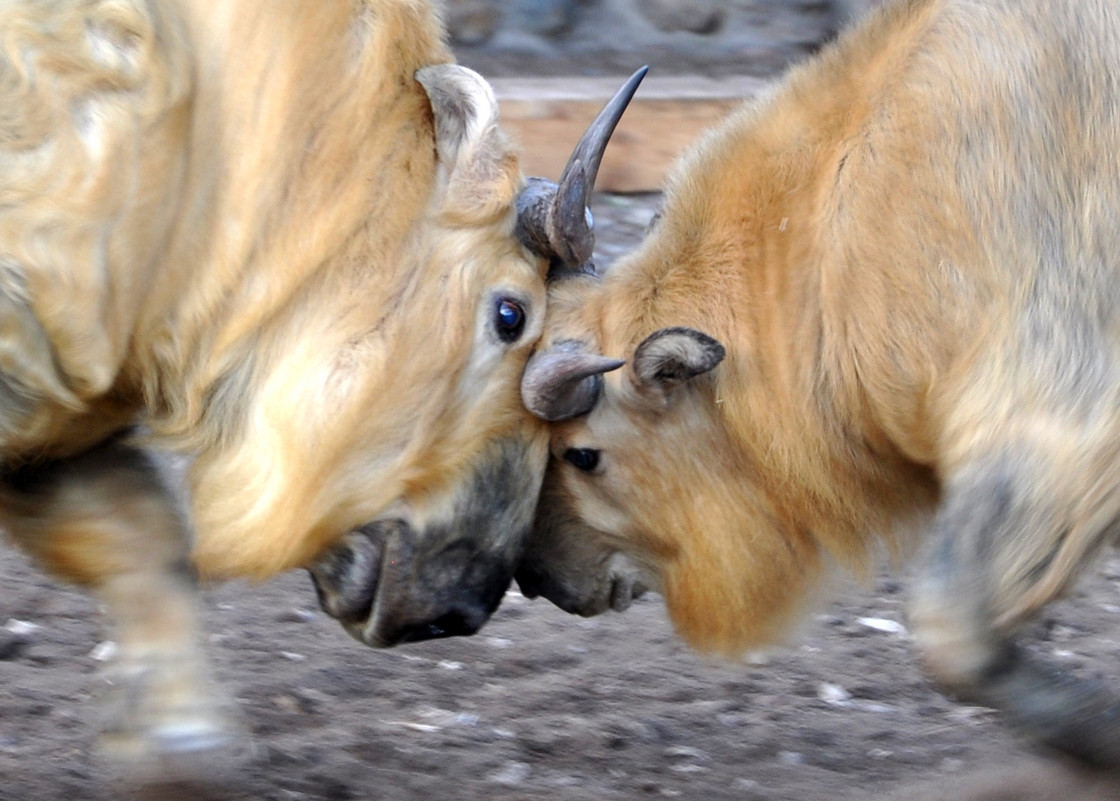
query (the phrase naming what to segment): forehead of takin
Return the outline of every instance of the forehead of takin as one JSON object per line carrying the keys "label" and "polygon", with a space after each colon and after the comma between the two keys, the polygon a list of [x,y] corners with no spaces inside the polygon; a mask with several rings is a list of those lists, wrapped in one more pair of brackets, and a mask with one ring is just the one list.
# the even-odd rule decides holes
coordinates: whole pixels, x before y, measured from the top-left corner
{"label": "forehead of takin", "polygon": [[[803,600],[793,588],[804,588],[817,575],[820,559],[815,542],[764,492],[765,471],[730,439],[718,412],[715,382],[707,381],[677,388],[677,397],[668,401],[643,391],[625,367],[607,378],[601,403],[586,417],[552,425],[550,457],[536,530],[564,540],[570,548],[602,556],[586,558],[591,563],[605,564],[612,553],[622,553],[648,571],[648,584],[662,593],[677,630],[697,648],[732,652],[773,641],[796,617]],[[598,465],[588,473],[567,460],[569,449],[592,449],[598,453]]]}

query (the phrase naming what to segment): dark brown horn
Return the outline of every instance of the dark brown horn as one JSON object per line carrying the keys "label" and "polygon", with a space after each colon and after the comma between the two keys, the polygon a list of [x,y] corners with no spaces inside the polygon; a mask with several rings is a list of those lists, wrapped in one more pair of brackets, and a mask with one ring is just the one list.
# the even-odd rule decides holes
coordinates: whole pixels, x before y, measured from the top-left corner
{"label": "dark brown horn", "polygon": [[518,219],[516,233],[520,241],[536,253],[571,269],[577,269],[590,259],[594,247],[593,222],[587,206],[607,143],[623,113],[648,70],[644,66],[632,75],[594,119],[575,148],[557,184],[541,178],[529,178],[517,201]]}
{"label": "dark brown horn", "polygon": [[558,343],[549,350],[535,353],[528,362],[522,380],[522,397],[525,407],[539,418],[552,422],[570,419],[589,412],[598,401],[602,384],[601,374],[620,368],[625,361],[587,352],[581,344],[570,339]]}

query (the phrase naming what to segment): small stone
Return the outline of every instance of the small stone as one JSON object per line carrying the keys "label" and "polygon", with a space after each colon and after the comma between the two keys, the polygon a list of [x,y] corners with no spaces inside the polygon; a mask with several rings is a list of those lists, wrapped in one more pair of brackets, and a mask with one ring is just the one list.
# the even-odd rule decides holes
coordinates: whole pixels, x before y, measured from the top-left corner
{"label": "small stone", "polygon": [[292,695],[298,703],[301,710],[307,712],[316,712],[330,705],[332,701],[332,697],[311,687],[302,687],[293,691]]}
{"label": "small stone", "polygon": [[4,626],[4,630],[18,636],[30,639],[33,634],[43,628],[37,624],[12,618],[7,621]]}
{"label": "small stone", "polygon": [[884,618],[870,617],[859,617],[856,622],[867,628],[886,633],[905,635],[907,632],[906,628],[899,622]]}
{"label": "small stone", "polygon": [[818,699],[828,704],[840,706],[845,704],[851,700],[851,693],[839,685],[831,683],[823,682],[817,686],[817,695]]}
{"label": "small stone", "polygon": [[119,653],[119,649],[116,643],[112,641],[103,641],[95,646],[91,651],[89,655],[93,660],[101,662],[109,662],[116,658],[117,654]]}
{"label": "small stone", "polygon": [[317,614],[310,610],[299,608],[294,608],[279,613],[275,619],[279,622],[304,623],[312,622],[317,618]]}
{"label": "small stone", "polygon": [[13,660],[19,657],[29,642],[28,638],[14,633],[5,629],[0,629],[0,660]]}
{"label": "small stone", "polygon": [[698,761],[709,761],[710,757],[703,751],[697,748],[686,746],[672,746],[665,749],[665,755],[672,758],[683,759],[688,759]]}
{"label": "small stone", "polygon": [[684,764],[676,765],[671,766],[670,770],[676,773],[688,774],[705,773],[710,771],[707,767],[693,763],[688,763]]}
{"label": "small stone", "polygon": [[299,714],[302,710],[299,701],[293,695],[287,694],[282,694],[271,698],[272,703],[278,708],[290,714]]}
{"label": "small stone", "polygon": [[521,784],[527,779],[531,772],[531,768],[527,763],[514,761],[507,764],[504,768],[497,772],[490,775],[489,779],[493,782],[507,786],[513,786]]}

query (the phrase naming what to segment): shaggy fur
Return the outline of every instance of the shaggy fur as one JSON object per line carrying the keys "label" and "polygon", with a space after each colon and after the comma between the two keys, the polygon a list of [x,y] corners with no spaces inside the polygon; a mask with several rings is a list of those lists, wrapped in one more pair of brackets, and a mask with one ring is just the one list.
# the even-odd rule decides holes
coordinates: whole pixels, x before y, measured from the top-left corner
{"label": "shaggy fur", "polygon": [[[605,376],[605,393],[590,416],[554,426],[551,464],[532,545],[519,578],[575,611],[600,612],[621,582],[660,588],[679,631],[698,647],[734,652],[770,641],[787,629],[820,585],[823,567],[836,563],[866,568],[873,554],[926,541],[912,613],[920,645],[937,677],[969,697],[1009,709],[1032,734],[1090,760],[1120,765],[1113,697],[1070,684],[1019,658],[1009,643],[1015,627],[1068,587],[1086,561],[1113,539],[1120,510],[1120,124],[1120,10],[1109,0],[897,0],[705,137],[679,164],[667,189],[664,211],[642,246],[600,280],[581,278],[553,288],[546,341],[579,340],[608,356],[631,359],[649,334],[672,325],[699,330],[725,345],[727,357],[717,368],[679,385],[644,380],[632,366]],[[563,461],[568,448],[600,450],[599,465],[589,474]]]}
{"label": "shaggy fur", "polygon": [[[492,130],[454,178],[438,176],[429,101],[412,75],[421,66],[449,59],[438,21],[421,2],[269,4],[30,1],[5,8],[0,226],[5,302],[12,307],[3,341],[5,387],[13,399],[0,410],[6,456],[67,455],[142,412],[156,442],[201,455],[194,469],[200,563],[211,572],[266,575],[303,563],[340,531],[373,517],[409,486],[438,484],[483,443],[527,423],[508,391],[534,338],[525,336],[510,364],[492,365],[475,353],[476,313],[485,289],[503,283],[541,306],[541,270],[508,236],[513,224],[510,205],[520,181],[514,154]],[[468,373],[472,358],[496,373],[489,381]],[[432,195],[439,182],[452,184],[444,194]]]}
{"label": "shaggy fur", "polygon": [[[516,385],[542,326],[545,264],[514,240],[514,198],[522,183],[515,153],[498,127],[495,98],[480,77],[459,68],[431,69],[451,59],[433,6],[421,0],[295,0],[283,3],[200,0],[19,0],[0,7],[0,464],[7,473],[0,513],[7,531],[59,574],[114,598],[120,582],[140,582],[151,607],[165,600],[158,576],[183,569],[187,537],[193,536],[193,562],[207,575],[263,577],[310,562],[352,529],[383,517],[402,522],[422,542],[426,532],[500,556],[485,586],[507,583],[544,469],[546,432],[520,405]],[[146,426],[146,445],[188,455],[190,508],[180,515],[173,493],[157,480],[122,494],[114,517],[114,492],[151,468],[117,432],[138,422]],[[488,530],[471,498],[485,475],[517,476],[483,497],[510,512]],[[525,311],[524,331],[511,342],[495,330],[495,308],[500,298],[513,298]],[[112,611],[137,643],[149,643],[122,601]],[[166,693],[183,705],[208,703],[192,689]],[[158,654],[174,664],[189,647],[182,641]],[[133,493],[153,504],[148,529]],[[439,573],[449,592],[460,578]]]}

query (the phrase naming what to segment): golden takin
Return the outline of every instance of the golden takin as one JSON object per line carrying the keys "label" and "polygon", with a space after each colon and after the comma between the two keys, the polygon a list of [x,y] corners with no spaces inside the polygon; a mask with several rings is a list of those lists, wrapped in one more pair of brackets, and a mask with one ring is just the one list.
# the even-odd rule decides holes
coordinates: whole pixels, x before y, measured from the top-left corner
{"label": "golden takin", "polygon": [[660,216],[639,248],[599,278],[578,273],[551,286],[546,333],[522,383],[526,407],[553,423],[550,461],[535,527],[517,577],[522,589],[582,615],[623,608],[644,588],[662,592],[677,630],[697,647],[734,653],[779,638],[813,598],[829,565],[866,567],[878,551],[914,552],[916,565],[910,617],[918,648],[940,685],[966,699],[1001,709],[1033,738],[1091,763],[1120,767],[1120,703],[1114,693],[1049,666],[1016,646],[1020,626],[1064,590],[1120,532],[1120,9],[1113,0],[898,0],[889,3],[704,137],[674,169]]}
{"label": "golden takin", "polygon": [[[516,153],[498,125],[494,95],[479,75],[453,64],[434,5],[420,0],[298,0],[283,3],[199,0],[17,0],[0,4],[0,526],[46,570],[91,589],[110,612],[120,650],[116,709],[105,742],[128,759],[214,751],[235,732],[208,685],[199,637],[193,575],[260,578],[310,565],[323,606],[371,646],[475,631],[501,600],[528,530],[547,458],[547,428],[521,405],[518,382],[542,328],[548,265],[577,264],[588,256],[591,235],[585,205],[603,145],[627,98],[615,103],[578,148],[561,186],[522,178]],[[166,478],[150,451],[168,451],[188,465],[185,492]]]}

